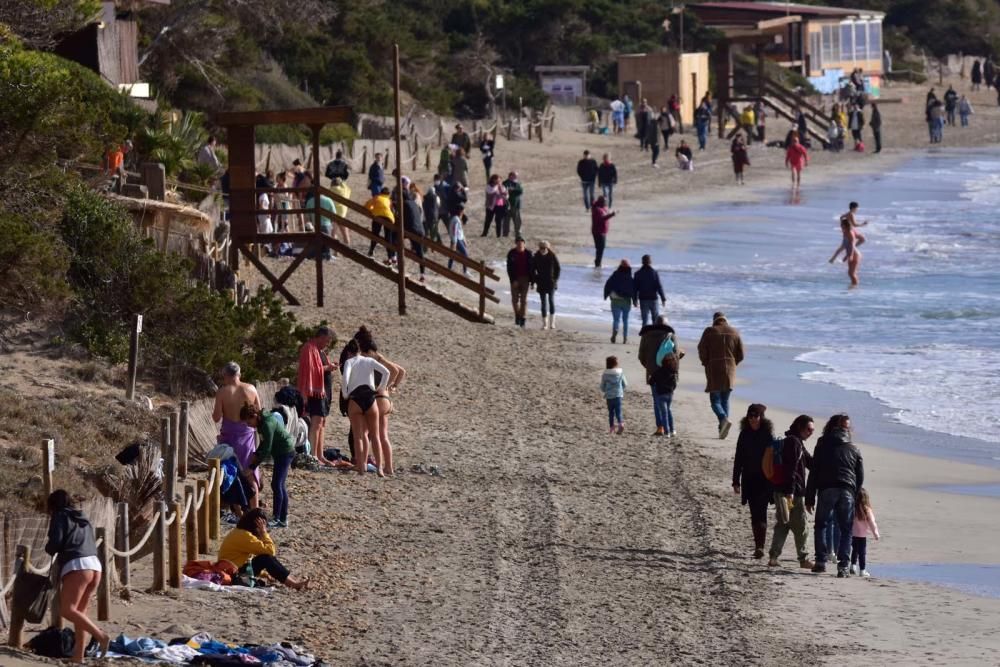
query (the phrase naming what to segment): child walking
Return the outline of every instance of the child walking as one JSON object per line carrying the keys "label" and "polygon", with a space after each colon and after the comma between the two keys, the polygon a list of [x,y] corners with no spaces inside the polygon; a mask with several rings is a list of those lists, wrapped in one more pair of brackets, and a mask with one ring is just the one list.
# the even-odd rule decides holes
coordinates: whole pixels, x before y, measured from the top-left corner
{"label": "child walking", "polygon": [[866,567],[867,536],[869,532],[879,541],[880,535],[868,492],[862,487],[857,497],[855,505],[855,515],[853,523],[852,538],[851,573],[866,578],[871,577]]}
{"label": "child walking", "polygon": [[627,383],[623,370],[619,365],[617,356],[608,356],[606,360],[606,370],[602,373],[601,388],[607,402],[609,425],[609,433],[623,434],[624,430],[624,424],[622,416],[622,401]]}

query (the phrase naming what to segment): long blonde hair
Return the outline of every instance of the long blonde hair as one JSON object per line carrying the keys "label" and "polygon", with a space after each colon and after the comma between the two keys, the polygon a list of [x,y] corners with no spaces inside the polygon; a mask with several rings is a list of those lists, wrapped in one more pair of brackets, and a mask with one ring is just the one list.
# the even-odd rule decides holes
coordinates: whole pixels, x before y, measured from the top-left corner
{"label": "long blonde hair", "polygon": [[858,493],[855,502],[855,517],[860,520],[868,520],[872,507],[869,494],[866,489],[862,488]]}

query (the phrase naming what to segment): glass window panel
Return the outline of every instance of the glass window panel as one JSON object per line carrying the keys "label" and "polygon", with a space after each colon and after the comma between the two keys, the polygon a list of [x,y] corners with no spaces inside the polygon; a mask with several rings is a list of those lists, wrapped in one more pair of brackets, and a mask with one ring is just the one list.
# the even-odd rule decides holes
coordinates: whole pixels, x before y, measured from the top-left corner
{"label": "glass window panel", "polygon": [[852,61],[854,53],[853,43],[854,27],[852,23],[846,23],[840,25],[840,60],[843,62]]}
{"label": "glass window panel", "polygon": [[882,26],[881,22],[873,22],[869,24],[869,59],[881,61],[882,55]]}
{"label": "glass window panel", "polygon": [[854,33],[855,43],[854,56],[856,61],[862,61],[867,59],[867,23],[856,23]]}

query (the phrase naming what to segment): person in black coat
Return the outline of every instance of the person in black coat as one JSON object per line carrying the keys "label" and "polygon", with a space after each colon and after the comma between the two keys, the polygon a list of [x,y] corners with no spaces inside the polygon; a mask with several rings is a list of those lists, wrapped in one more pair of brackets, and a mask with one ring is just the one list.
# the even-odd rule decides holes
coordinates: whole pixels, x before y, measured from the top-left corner
{"label": "person in black coat", "polygon": [[773,491],[772,486],[763,473],[762,462],[765,450],[774,444],[773,423],[765,417],[766,406],[759,404],[751,404],[740,424],[741,428],[734,458],[732,485],[735,494],[740,495],[742,504],[749,506],[755,547],[754,554],[755,559],[763,558],[767,529],[767,510]]}
{"label": "person in black coat", "polygon": [[[800,568],[811,569],[815,564],[808,559],[808,530],[805,508],[806,472],[812,466],[812,457],[805,445],[805,441],[814,433],[814,420],[809,415],[799,415],[786,432],[780,451],[781,479],[774,478],[774,501],[778,508],[769,554],[768,567],[776,567],[789,532],[793,534]],[[788,513],[783,511],[779,503],[784,503]]]}
{"label": "person in black coat", "polygon": [[558,259],[552,250],[548,241],[542,240],[538,246],[538,251],[532,257],[532,279],[540,298],[543,329],[555,329],[554,320],[555,309],[553,295],[556,290],[560,273],[560,265]]}
{"label": "person in black coat", "polygon": [[[404,186],[403,195],[403,219],[405,231],[409,234],[424,237],[423,213],[422,209],[408,188]],[[425,282],[425,267],[423,263],[424,248],[418,239],[410,236],[409,240],[412,252],[418,257],[420,282]]]}

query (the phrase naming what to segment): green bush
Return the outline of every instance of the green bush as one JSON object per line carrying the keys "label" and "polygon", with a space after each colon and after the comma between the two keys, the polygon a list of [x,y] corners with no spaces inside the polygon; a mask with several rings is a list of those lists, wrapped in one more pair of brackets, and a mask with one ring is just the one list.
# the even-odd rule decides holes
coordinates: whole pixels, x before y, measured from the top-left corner
{"label": "green bush", "polygon": [[51,312],[61,306],[70,294],[65,278],[68,262],[66,248],[59,239],[50,233],[38,230],[21,218],[7,213],[0,213],[0,236],[4,241],[0,246],[0,311],[12,310],[23,313],[31,311],[38,313]]}

